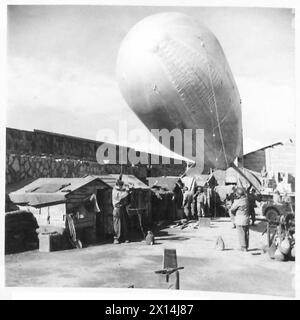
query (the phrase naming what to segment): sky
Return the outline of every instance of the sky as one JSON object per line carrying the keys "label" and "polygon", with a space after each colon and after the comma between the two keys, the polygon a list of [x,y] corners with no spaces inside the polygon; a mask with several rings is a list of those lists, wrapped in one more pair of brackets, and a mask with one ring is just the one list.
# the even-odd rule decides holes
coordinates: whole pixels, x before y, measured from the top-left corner
{"label": "sky", "polygon": [[289,9],[255,8],[186,7],[103,6],[8,6],[8,60],[8,99],[5,124],[9,127],[28,130],[39,129],[96,140],[99,129],[106,128],[117,128],[120,120],[127,120],[129,128],[145,128],[124,101],[117,85],[115,73],[116,61],[120,44],[130,28],[145,17],[159,12],[176,11],[190,15],[209,28],[218,39],[225,53],[239,90],[242,101],[244,152],[280,141],[286,141],[290,138],[295,139],[295,60],[293,11]]}

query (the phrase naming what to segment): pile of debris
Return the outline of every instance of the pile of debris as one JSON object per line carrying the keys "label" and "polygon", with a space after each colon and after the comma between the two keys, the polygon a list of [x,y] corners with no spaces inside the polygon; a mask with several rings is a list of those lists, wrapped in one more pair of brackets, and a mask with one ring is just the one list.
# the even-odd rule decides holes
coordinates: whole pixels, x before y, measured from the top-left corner
{"label": "pile of debris", "polygon": [[170,228],[187,229],[197,229],[199,226],[199,221],[195,220],[192,220],[182,219],[178,221],[173,222],[176,224],[171,225]]}
{"label": "pile of debris", "polygon": [[23,210],[18,210],[10,212],[6,212],[5,217],[5,254],[21,252],[28,250],[33,250],[38,248],[39,244],[38,238],[36,230],[38,227],[37,221],[31,212]]}

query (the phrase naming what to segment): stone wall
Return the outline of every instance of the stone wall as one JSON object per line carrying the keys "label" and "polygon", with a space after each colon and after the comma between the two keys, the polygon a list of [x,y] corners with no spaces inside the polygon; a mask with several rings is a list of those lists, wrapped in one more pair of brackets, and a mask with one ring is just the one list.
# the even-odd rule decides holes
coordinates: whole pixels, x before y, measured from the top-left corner
{"label": "stone wall", "polygon": [[[96,162],[74,159],[69,159],[57,158],[50,156],[27,155],[13,154],[6,154],[6,185],[14,184],[26,179],[45,177],[82,177],[89,174],[101,175],[110,174],[119,174],[121,169],[119,165],[100,165]],[[151,176],[172,175],[181,175],[184,171],[184,165],[175,167],[171,165],[153,165],[150,173],[146,166],[123,166],[123,174],[132,174],[134,175],[146,183],[146,177],[151,174]]]}
{"label": "stone wall", "polygon": [[[7,128],[6,133],[6,186],[13,184],[17,184],[22,181],[28,179],[44,177],[81,177],[91,174],[99,175],[112,174],[119,174],[121,169],[120,164],[109,164],[101,165],[96,162],[96,152],[101,142],[94,141],[51,133],[36,131],[31,132],[27,131]],[[164,175],[173,176],[181,175],[185,170],[185,163],[181,165],[174,164],[164,165],[152,165],[151,169],[144,165],[138,165],[134,166],[128,165],[123,165],[123,174],[132,174],[145,182],[147,176],[160,176]]]}
{"label": "stone wall", "polygon": [[43,155],[51,155],[57,157],[86,160],[92,161],[96,161],[96,152],[98,148],[102,143],[100,142],[64,135],[41,131],[36,130],[30,131],[7,128],[6,131],[6,149],[7,153],[20,154]]}

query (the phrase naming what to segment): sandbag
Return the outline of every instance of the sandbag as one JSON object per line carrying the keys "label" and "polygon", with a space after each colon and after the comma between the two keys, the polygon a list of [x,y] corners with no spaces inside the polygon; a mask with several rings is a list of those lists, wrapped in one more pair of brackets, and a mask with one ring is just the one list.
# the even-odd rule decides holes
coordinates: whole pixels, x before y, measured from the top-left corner
{"label": "sandbag", "polygon": [[153,233],[150,231],[148,231],[147,235],[145,240],[146,240],[147,245],[154,245],[155,243],[155,239]]}
{"label": "sandbag", "polygon": [[291,254],[290,252],[291,258],[295,259],[295,255],[296,251],[295,250],[295,245],[291,250]]}
{"label": "sandbag", "polygon": [[220,235],[217,239],[215,248],[216,248],[217,251],[223,251],[225,248],[225,244],[221,236]]}
{"label": "sandbag", "polygon": [[290,253],[291,247],[289,239],[287,237],[280,243],[279,248],[280,252],[285,255],[288,255]]}
{"label": "sandbag", "polygon": [[281,252],[279,248],[275,251],[274,255],[274,259],[278,261],[285,261],[285,255]]}

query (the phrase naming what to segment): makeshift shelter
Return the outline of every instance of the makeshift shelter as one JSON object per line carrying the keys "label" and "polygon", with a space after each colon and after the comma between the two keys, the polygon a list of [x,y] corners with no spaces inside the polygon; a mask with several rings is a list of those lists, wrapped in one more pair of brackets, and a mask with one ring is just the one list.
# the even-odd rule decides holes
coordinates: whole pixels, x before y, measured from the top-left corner
{"label": "makeshift shelter", "polygon": [[210,175],[200,175],[195,177],[195,182],[196,186],[200,186],[203,187],[207,185],[210,177]]}
{"label": "makeshift shelter", "polygon": [[76,231],[85,231],[84,236],[87,242],[94,242],[98,232],[97,227],[97,217],[100,216],[104,217],[104,225],[101,237],[112,233],[112,227],[108,220],[112,220],[111,215],[111,210],[106,210],[111,204],[105,195],[111,188],[108,184],[95,177],[88,176],[84,178],[40,178],[20,189],[9,194],[11,201],[21,209],[31,212],[34,216],[40,229],[54,230],[62,234],[70,227],[70,221],[68,217],[71,217]]}
{"label": "makeshift shelter", "polygon": [[26,211],[18,210],[6,212],[5,217],[5,253],[7,254],[20,252],[29,250],[38,249],[38,239],[36,231],[38,225],[36,220],[32,213]]}
{"label": "makeshift shelter", "polygon": [[147,178],[149,187],[151,188],[154,186],[158,186],[169,191],[175,190],[174,189],[179,179],[179,177],[175,176],[162,176],[160,177],[149,177]]}
{"label": "makeshift shelter", "polygon": [[182,187],[184,183],[187,183],[188,188],[192,187],[192,183],[193,179],[188,178],[185,182],[179,177],[171,176],[165,176],[161,177],[149,177],[147,178],[149,186],[152,192],[152,207],[153,219],[154,221],[167,220],[173,220],[177,218],[181,218],[183,214],[182,210],[182,206],[183,196],[181,187]]}
{"label": "makeshift shelter", "polygon": [[[132,214],[137,213],[141,214],[142,220],[142,225],[147,225],[151,224],[152,220],[151,201],[151,191],[149,187],[136,177],[133,175],[122,174],[122,181],[131,188],[132,191],[130,197],[130,208],[128,208],[129,216],[132,212]],[[109,174],[107,175],[92,176],[98,178],[106,184],[111,188],[109,197],[111,201],[112,193],[112,189],[115,185],[117,179],[119,179],[119,174]]]}
{"label": "makeshift shelter", "polygon": [[194,191],[192,190],[194,190],[196,181],[195,182],[195,177],[187,176],[181,178],[180,179],[184,185],[184,186],[188,188],[188,190]]}

